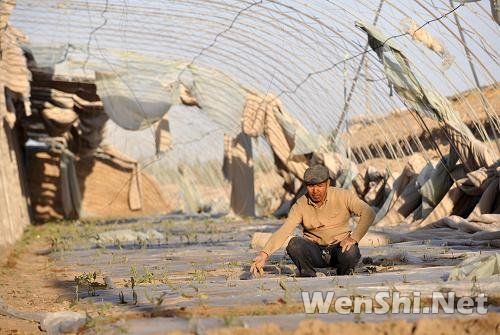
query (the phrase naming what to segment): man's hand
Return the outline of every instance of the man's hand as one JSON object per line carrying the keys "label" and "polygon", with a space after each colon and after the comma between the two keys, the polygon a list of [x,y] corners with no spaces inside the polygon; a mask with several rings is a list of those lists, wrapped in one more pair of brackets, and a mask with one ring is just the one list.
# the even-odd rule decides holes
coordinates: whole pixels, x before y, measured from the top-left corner
{"label": "man's hand", "polygon": [[259,272],[261,276],[263,273],[263,268],[267,260],[268,256],[265,252],[261,251],[254,259],[251,265],[250,272],[256,276]]}
{"label": "man's hand", "polygon": [[349,233],[349,235],[340,242],[340,245],[342,249],[342,253],[349,250],[351,247],[357,243],[357,241],[352,238]]}

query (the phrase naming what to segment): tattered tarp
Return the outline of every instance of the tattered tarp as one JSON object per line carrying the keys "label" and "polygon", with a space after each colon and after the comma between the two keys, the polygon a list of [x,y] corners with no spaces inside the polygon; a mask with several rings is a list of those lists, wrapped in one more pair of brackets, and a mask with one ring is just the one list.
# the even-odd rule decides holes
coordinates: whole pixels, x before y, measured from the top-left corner
{"label": "tattered tarp", "polygon": [[420,193],[422,196],[422,202],[425,210],[431,210],[439,204],[439,203],[453,183],[450,173],[454,168],[458,160],[458,156],[452,151],[450,154],[442,158],[433,169],[432,174],[428,180],[424,183],[420,189]]}
{"label": "tattered tarp", "polygon": [[454,111],[449,101],[437,91],[421,86],[411,70],[407,59],[393,40],[386,38],[382,32],[375,27],[357,20],[356,25],[367,33],[369,44],[379,57],[384,66],[384,71],[390,84],[409,107],[421,116],[426,115],[435,118],[444,123],[444,130],[449,138],[450,144],[465,166],[472,171],[484,166],[490,166],[495,162],[494,155],[488,147],[476,139],[470,130],[461,120],[458,113]]}
{"label": "tattered tarp", "polygon": [[[403,221],[405,217],[412,213],[412,212],[418,205],[421,200],[421,196],[418,192],[418,186],[417,181],[421,175],[420,171],[426,168],[427,164],[422,158],[418,159],[416,158],[411,160],[407,163],[400,176],[394,181],[391,193],[389,194],[381,208],[377,214],[374,222],[381,226],[394,225]],[[424,174],[427,174],[425,170]]]}
{"label": "tattered tarp", "polygon": [[[290,172],[297,178],[302,179],[304,173],[308,166],[307,160],[303,154],[294,154],[295,143],[300,141],[304,144],[302,150],[309,146],[310,153],[315,151],[311,144],[306,145],[307,141],[304,137],[299,141],[296,139],[297,135],[304,135],[304,132],[289,132],[292,119],[284,109],[280,100],[275,96],[267,94],[267,95],[254,92],[249,92],[246,98],[246,103],[243,110],[241,126],[243,132],[250,136],[255,137],[263,135],[271,147],[274,155],[286,169]],[[279,121],[284,121],[285,126]]]}
{"label": "tattered tarp", "polygon": [[[448,100],[436,91],[421,86],[411,70],[407,59],[396,45],[394,40],[386,38],[382,32],[375,27],[361,22],[355,24],[367,33],[369,44],[378,55],[390,84],[411,110],[422,116],[427,115],[439,120],[450,143],[450,154],[435,167],[413,169],[413,175],[403,190],[401,183],[395,182],[395,188],[382,207],[384,211],[388,210],[384,217],[378,224],[383,226],[399,224],[405,220],[416,223],[418,228],[445,227],[467,231],[481,232],[480,237],[482,244],[490,244],[491,235],[489,231],[500,230],[500,223],[496,214],[499,210],[497,195],[499,187],[499,160],[487,145],[477,140],[452,107]],[[459,204],[466,202],[471,206],[474,197],[481,197],[466,220],[457,216],[447,217],[456,212],[464,211]],[[413,233],[432,237],[433,230],[423,229]],[[394,190],[402,193],[394,200]],[[453,232],[446,238],[453,243]],[[498,243],[498,237],[493,237],[492,245]],[[459,157],[463,169],[456,165]]]}
{"label": "tattered tarp", "polygon": [[168,114],[165,114],[157,123],[155,132],[156,152],[157,154],[165,152],[172,148],[172,140],[170,132],[170,127],[168,118]]}
{"label": "tattered tarp", "polygon": [[255,216],[255,202],[254,179],[254,169],[251,138],[246,133],[240,133],[235,139],[231,138],[227,133],[224,137],[224,147],[223,172],[225,178],[231,182],[231,189],[230,204],[232,212],[239,216]]}
{"label": "tattered tarp", "polygon": [[[272,148],[275,156],[294,176],[300,179],[307,166],[304,155],[317,152],[324,141],[319,135],[310,133],[293,117],[285,110],[279,98],[270,94],[259,93],[245,86],[217,69],[181,62],[162,60],[131,53],[123,54],[118,51],[110,51],[113,62],[112,66],[79,54],[79,50],[71,49],[71,55],[64,58],[64,62],[56,65],[60,68],[64,65],[65,71],[81,73],[82,68],[95,70],[95,80],[97,92],[103,103],[105,111],[114,122],[125,129],[136,130],[151,126],[156,126],[157,153],[162,152],[170,148],[169,129],[166,114],[173,105],[181,104],[198,107],[204,112],[230,136],[235,137],[242,131],[251,137],[264,136]],[[44,52],[44,59],[52,59]],[[54,53],[60,53],[60,49],[55,49]]]}
{"label": "tattered tarp", "polygon": [[235,138],[241,132],[240,119],[245,103],[245,89],[241,84],[222,72],[212,68],[191,65],[185,70],[191,74],[191,80],[186,80],[184,74],[180,77],[182,85],[186,87],[190,92],[203,112],[207,113],[211,120],[224,128],[226,133]]}
{"label": "tattered tarp", "polygon": [[[170,130],[166,114],[173,104],[188,103],[179,87],[179,75],[184,65],[178,62],[155,60],[153,65],[151,59],[132,53],[125,55],[118,51],[111,52],[109,63],[104,62],[88,57],[84,51],[71,45],[58,46],[31,46],[26,49],[29,54],[33,54],[33,61],[37,69],[41,67],[48,67],[52,76],[61,80],[80,80],[86,83],[96,83],[96,92],[100,99],[97,103],[104,107],[105,113],[117,124],[121,127],[128,130],[139,130],[150,126],[156,130],[156,136],[157,154],[166,151],[171,148]],[[71,108],[71,106],[60,106],[62,99],[73,99],[77,106],[79,97],[75,94],[67,94],[63,96],[53,88],[50,92],[38,92],[42,94],[50,94],[50,100],[56,101],[56,106],[44,106],[42,109],[52,123],[53,116],[62,119],[57,113],[57,107]],[[88,106],[89,102],[85,102],[84,108],[93,108],[97,106]],[[64,123],[60,127],[57,123],[53,128],[57,131]],[[98,143],[103,138],[97,138]]]}
{"label": "tattered tarp", "polygon": [[106,112],[115,123],[128,130],[137,130],[152,126],[161,119],[173,105],[181,104],[200,107],[216,123],[221,126],[232,136],[236,136],[240,130],[239,120],[245,103],[245,91],[242,85],[224,73],[214,68],[199,66],[185,62],[165,60],[149,57],[130,52],[124,53],[116,50],[110,51],[109,57],[114,60],[112,66],[104,62],[86,57],[78,50],[71,50],[72,54],[64,60],[65,70],[79,72],[82,68],[91,69],[95,74],[95,81],[97,88],[97,92],[103,102]]}
{"label": "tattered tarp", "polygon": [[411,109],[422,116],[426,115],[435,118],[444,123],[444,130],[448,136],[452,147],[469,170],[473,171],[483,166],[489,166],[495,162],[494,155],[488,147],[477,140],[469,129],[461,120],[458,114],[452,108],[450,102],[437,91],[421,86],[409,66],[408,60],[401,51],[393,39],[388,39],[377,27],[358,21],[355,24],[368,34],[368,43],[377,54],[384,67],[384,71],[390,84],[407,105]]}
{"label": "tattered tarp", "polygon": [[491,227],[500,231],[500,199],[498,199],[500,187],[500,166],[494,166],[488,169],[482,168],[469,173],[463,178],[457,180],[455,184],[451,187],[443,198],[433,210],[420,224],[420,226],[436,225],[439,219],[452,213],[457,203],[468,196],[473,197],[480,197],[474,208],[467,218],[470,224],[475,224],[478,230],[484,230]]}
{"label": "tattered tarp", "polygon": [[[409,66],[409,62],[397,45],[394,39],[387,38],[377,27],[357,20],[355,25],[365,31],[368,35],[368,42],[370,46],[377,54],[384,67],[384,72],[388,79],[390,84],[395,90],[398,95],[402,97],[409,107],[421,114],[436,118],[440,120],[453,122],[462,125],[461,121],[453,111],[447,99],[435,91],[422,87],[414,75]],[[461,130],[467,131],[465,128]]]}
{"label": "tattered tarp", "polygon": [[[123,54],[118,51],[109,51],[113,66],[85,56],[82,51],[70,47],[71,54],[66,56],[61,63],[55,65],[56,70],[80,74],[83,68],[87,72],[95,73],[95,81],[97,92],[103,103],[105,111],[113,121],[124,129],[137,130],[152,126],[159,130],[157,139],[164,137],[168,129],[165,115],[173,105],[181,104],[198,107],[204,112],[230,136],[235,137],[242,131],[253,137],[262,135],[274,142],[275,152],[280,160],[285,163],[289,160],[301,160],[300,156],[317,151],[320,144],[320,137],[312,135],[295,119],[285,111],[279,99],[274,96],[257,93],[217,69],[205,66],[199,66],[185,62],[162,60],[132,53]],[[55,48],[51,57],[45,49],[39,50],[44,59],[58,59],[62,48]],[[246,114],[258,113],[255,122],[256,129],[249,130]],[[301,177],[304,169],[300,167],[291,167],[291,171]],[[168,144],[160,144],[158,152],[168,148]]]}
{"label": "tattered tarp", "polygon": [[113,121],[123,128],[130,130],[137,130],[152,126],[152,124],[160,120],[167,112],[172,104],[172,92],[167,88],[162,86],[160,81],[151,78],[128,74],[119,75],[100,72],[96,72],[96,80],[97,92],[103,102],[105,111]]}

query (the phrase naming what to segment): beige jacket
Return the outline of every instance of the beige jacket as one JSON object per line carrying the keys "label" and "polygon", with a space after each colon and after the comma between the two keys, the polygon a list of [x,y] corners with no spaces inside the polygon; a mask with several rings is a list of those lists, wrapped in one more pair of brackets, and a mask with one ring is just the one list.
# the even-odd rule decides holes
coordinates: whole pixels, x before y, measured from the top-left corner
{"label": "beige jacket", "polygon": [[302,224],[304,237],[320,245],[327,245],[338,242],[345,238],[350,232],[348,228],[349,218],[353,215],[360,216],[359,221],[351,236],[354,240],[359,241],[364,236],[375,217],[375,211],[367,204],[358,198],[356,194],[348,190],[333,187],[329,187],[327,191],[327,196],[325,202],[319,208],[305,195],[299,198],[297,202],[293,205],[285,222],[271,237],[262,250],[267,254],[270,255],[280,248],[288,237],[294,230],[298,224]]}

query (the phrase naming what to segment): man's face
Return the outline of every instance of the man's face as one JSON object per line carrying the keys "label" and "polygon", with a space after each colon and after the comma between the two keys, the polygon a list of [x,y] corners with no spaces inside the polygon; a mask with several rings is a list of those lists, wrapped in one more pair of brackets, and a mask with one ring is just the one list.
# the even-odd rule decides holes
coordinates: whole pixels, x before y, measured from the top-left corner
{"label": "man's face", "polygon": [[316,203],[322,202],[325,199],[327,191],[329,181],[328,180],[318,184],[306,185],[307,189],[308,195],[311,200]]}

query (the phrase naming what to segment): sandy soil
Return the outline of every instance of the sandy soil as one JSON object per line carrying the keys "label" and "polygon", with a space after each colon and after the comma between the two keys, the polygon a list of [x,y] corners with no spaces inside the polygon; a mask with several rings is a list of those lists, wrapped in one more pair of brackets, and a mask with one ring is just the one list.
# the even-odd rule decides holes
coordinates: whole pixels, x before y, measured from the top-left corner
{"label": "sandy soil", "polygon": [[[69,287],[70,278],[65,275],[65,269],[56,268],[44,251],[50,249],[51,245],[47,239],[38,237],[38,232],[44,228],[32,226],[19,242],[5,265],[0,268],[0,297],[6,304],[23,311],[48,311],[67,310],[70,302],[57,299],[66,292]],[[37,334],[41,333],[36,322],[27,321],[0,315],[0,334]]]}
{"label": "sandy soil", "polygon": [[227,335],[231,334],[244,335],[248,334],[271,335],[304,335],[350,334],[354,335],[359,334],[385,335],[387,334],[410,335],[422,335],[427,334],[452,335],[479,334],[484,335],[495,334],[499,334],[500,330],[500,314],[496,313],[481,317],[454,319],[452,323],[450,319],[423,319],[413,322],[404,321],[404,320],[375,323],[355,323],[351,322],[327,323],[315,320],[308,320],[301,322],[296,330],[290,332],[282,330],[274,324],[267,324],[255,329],[233,328],[209,331],[209,335]]}

